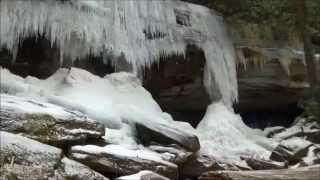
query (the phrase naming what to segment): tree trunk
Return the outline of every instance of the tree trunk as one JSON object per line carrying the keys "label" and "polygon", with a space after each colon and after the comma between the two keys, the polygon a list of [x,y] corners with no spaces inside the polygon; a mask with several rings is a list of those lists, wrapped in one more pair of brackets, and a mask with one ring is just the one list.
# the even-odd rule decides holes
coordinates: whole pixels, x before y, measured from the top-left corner
{"label": "tree trunk", "polygon": [[303,39],[304,47],[305,58],[307,69],[308,77],[310,85],[310,95],[313,100],[317,97],[317,85],[318,87],[317,81],[318,83],[317,77],[316,64],[314,56],[314,52],[311,39],[311,35],[307,27],[306,28],[307,21],[307,17],[306,0],[296,0],[297,10],[297,23],[299,30],[302,41]]}

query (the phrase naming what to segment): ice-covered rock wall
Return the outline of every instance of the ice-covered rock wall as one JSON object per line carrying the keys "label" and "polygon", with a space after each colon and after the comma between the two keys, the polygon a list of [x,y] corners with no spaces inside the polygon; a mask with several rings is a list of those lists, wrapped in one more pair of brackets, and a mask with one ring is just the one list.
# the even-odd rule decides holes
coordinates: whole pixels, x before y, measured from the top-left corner
{"label": "ice-covered rock wall", "polygon": [[162,57],[178,54],[184,54],[187,44],[194,44],[203,49],[206,57],[205,79],[205,85],[209,93],[218,87],[222,95],[224,103],[230,105],[237,100],[237,86],[233,45],[229,39],[223,18],[212,11],[204,7],[174,0],[151,1],[147,0],[78,0],[23,0],[1,0],[0,5],[0,46],[9,49],[15,56],[20,41],[28,37],[42,35],[60,48],[60,60],[74,60],[84,57],[89,54],[100,55],[107,61],[111,55],[115,57],[124,55],[127,62],[133,66],[133,70],[138,73],[145,67],[149,67],[153,63],[157,62]]}

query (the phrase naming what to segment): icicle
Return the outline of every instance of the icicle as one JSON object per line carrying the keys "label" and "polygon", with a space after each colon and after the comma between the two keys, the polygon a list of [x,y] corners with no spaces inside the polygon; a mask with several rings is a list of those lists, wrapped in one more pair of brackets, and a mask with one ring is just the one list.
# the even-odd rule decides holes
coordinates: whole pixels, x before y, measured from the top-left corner
{"label": "icicle", "polygon": [[236,51],[237,58],[239,62],[239,64],[243,66],[243,67],[246,72],[247,66],[247,60],[244,55],[243,49],[241,48],[237,48]]}
{"label": "icicle", "polygon": [[[19,39],[24,39],[30,36],[36,36],[40,33],[50,40],[52,46],[56,45],[61,51],[61,62],[64,56],[71,60],[80,59],[91,53],[97,55],[111,50],[114,57],[118,57],[123,53],[128,64],[132,65],[138,74],[145,67],[149,68],[153,63],[157,63],[162,55],[166,59],[172,55],[179,55],[186,56],[185,51],[188,44],[194,44],[203,49],[205,53],[209,79],[216,82],[210,83],[217,86],[222,95],[223,103],[230,105],[237,100],[237,85],[235,69],[235,53],[231,42],[229,38],[222,18],[207,8],[200,6],[175,0],[157,1],[148,0],[128,1],[110,0],[106,1],[96,0],[80,0],[63,1],[41,0],[0,0],[0,7],[0,29],[0,46],[5,47],[12,51]],[[209,93],[214,91],[211,86],[206,89]],[[183,16],[176,17],[181,10]],[[109,58],[113,61],[119,58]]]}

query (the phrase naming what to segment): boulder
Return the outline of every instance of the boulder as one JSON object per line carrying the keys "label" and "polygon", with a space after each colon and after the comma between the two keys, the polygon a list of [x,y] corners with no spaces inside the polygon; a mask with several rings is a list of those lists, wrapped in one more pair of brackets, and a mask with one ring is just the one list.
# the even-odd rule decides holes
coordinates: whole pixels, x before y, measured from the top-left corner
{"label": "boulder", "polygon": [[181,165],[185,162],[191,157],[193,153],[187,151],[182,148],[178,147],[168,147],[152,145],[152,146],[147,147],[150,149],[161,154],[162,154],[163,157],[168,161],[178,165]]}
{"label": "boulder", "polygon": [[282,141],[272,152],[270,159],[276,161],[288,161],[289,165],[295,164],[302,160],[302,158],[306,156],[308,152],[310,146],[312,146],[312,143],[306,140],[296,137],[294,138]]}
{"label": "boulder", "polygon": [[80,112],[68,110],[62,107],[32,99],[1,94],[1,106],[0,115],[1,121],[0,128],[5,131],[17,133],[29,138],[48,144],[61,147],[64,147],[69,144],[82,143],[89,139],[98,139],[104,135],[105,131],[104,125],[88,118]]}
{"label": "boulder", "polygon": [[60,161],[63,155],[62,150],[52,146],[47,145],[31,139],[19,135],[8,133],[9,132],[0,131],[1,146],[0,150],[1,160],[1,173],[0,173],[2,177],[14,177],[20,179],[30,179],[31,177],[35,179],[45,179],[54,176],[54,172]]}
{"label": "boulder", "polygon": [[118,180],[169,180],[169,179],[165,177],[151,171],[142,171],[136,174],[125,176],[123,176],[116,179]]}
{"label": "boulder", "polygon": [[87,145],[85,146],[75,146],[71,148],[70,156],[74,159],[105,175],[109,177],[116,177],[133,174],[137,173],[143,170],[149,170],[158,173],[171,179],[175,179],[177,175],[177,165],[164,160],[163,159],[160,154],[154,152],[146,149],[127,148],[120,145],[109,145],[102,147],[91,145]]}
{"label": "boulder", "polygon": [[58,169],[55,173],[56,173],[56,179],[63,179],[70,180],[68,179],[77,180],[110,180],[99,173],[98,173],[94,171],[88,167],[80,163],[65,157],[63,158],[62,159],[60,165]]}
{"label": "boulder", "polygon": [[228,170],[241,170],[242,168],[234,165],[228,164],[223,163],[219,162],[213,158],[204,155],[194,154],[193,156],[189,158],[186,162],[179,166],[179,171],[180,177],[187,178],[195,178],[199,177],[202,173],[209,171]]}
{"label": "boulder", "polygon": [[167,123],[157,122],[154,121],[150,122],[136,122],[137,135],[140,141],[145,145],[149,145],[153,143],[155,143],[163,145],[167,145],[176,144],[182,147],[191,152],[195,152],[199,150],[200,148],[200,143],[198,137],[193,133],[189,131],[188,130],[187,132],[188,128],[193,129],[190,125],[187,125],[191,127],[186,127],[185,128],[186,124],[181,125],[177,122],[172,121],[171,124]]}
{"label": "boulder", "polygon": [[241,157],[241,159],[246,161],[247,165],[253,169],[254,170],[261,170],[278,169],[283,169],[288,167],[286,163],[282,162],[277,162],[269,160],[253,158],[249,157]]}

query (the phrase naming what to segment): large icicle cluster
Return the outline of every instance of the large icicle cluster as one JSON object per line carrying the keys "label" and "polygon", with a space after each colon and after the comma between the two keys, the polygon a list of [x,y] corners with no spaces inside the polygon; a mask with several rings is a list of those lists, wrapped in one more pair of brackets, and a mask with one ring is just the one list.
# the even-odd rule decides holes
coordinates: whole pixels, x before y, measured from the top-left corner
{"label": "large icicle cluster", "polygon": [[162,57],[166,57],[176,54],[184,54],[187,44],[195,44],[204,50],[207,60],[206,65],[205,84],[209,93],[214,92],[213,87],[218,86],[225,104],[231,105],[237,98],[237,87],[234,49],[228,37],[223,19],[212,11],[204,7],[174,0],[78,0],[67,0],[63,1],[53,0],[1,0],[0,5],[0,47],[5,47],[15,54],[18,48],[19,41],[31,36],[43,35],[60,48],[60,55],[61,59],[75,60],[84,57],[89,54],[102,55],[107,60],[111,53],[115,57],[124,55],[126,60],[132,65],[135,72],[151,65]]}

